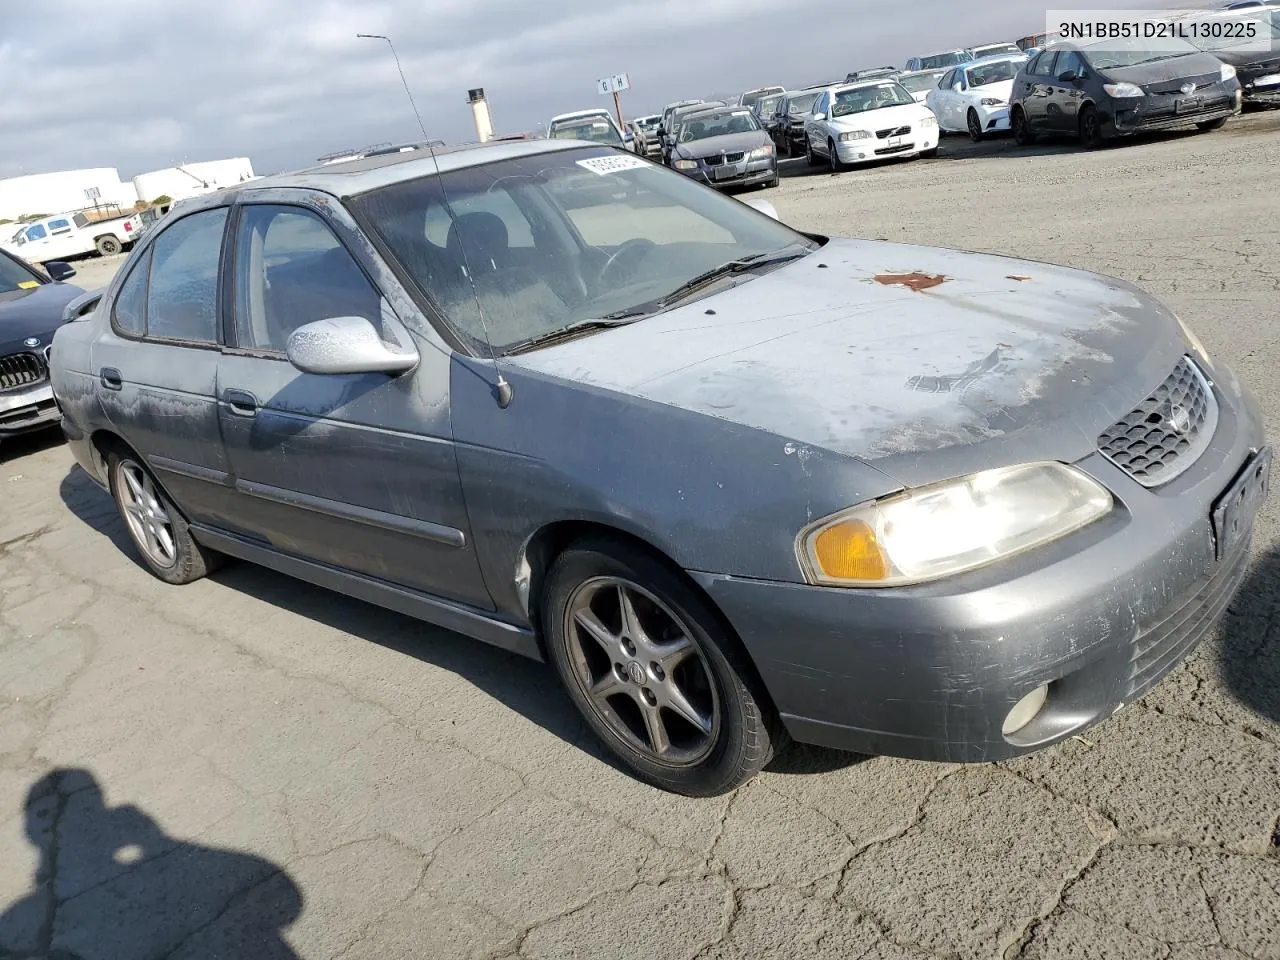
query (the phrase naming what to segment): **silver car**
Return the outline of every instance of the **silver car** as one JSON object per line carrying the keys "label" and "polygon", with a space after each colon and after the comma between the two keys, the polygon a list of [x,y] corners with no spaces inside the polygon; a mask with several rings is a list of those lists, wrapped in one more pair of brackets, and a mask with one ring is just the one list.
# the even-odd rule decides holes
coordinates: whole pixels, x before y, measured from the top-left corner
{"label": "silver car", "polygon": [[1254,400],[1171,312],[1131,284],[1074,270],[966,252],[802,234],[740,202],[630,153],[582,142],[537,139],[367,159],[242,184],[176,208],[132,253],[94,309],[56,332],[51,379],[75,459],[111,496],[144,565],[172,585],[196,580],[228,556],[255,562],[550,663],[598,737],[644,780],[685,794],[722,794],[758,772],[787,737],[861,752],[974,763],[1024,755],[1077,733],[1140,696],[1205,637],[1239,585],[1271,463]]}

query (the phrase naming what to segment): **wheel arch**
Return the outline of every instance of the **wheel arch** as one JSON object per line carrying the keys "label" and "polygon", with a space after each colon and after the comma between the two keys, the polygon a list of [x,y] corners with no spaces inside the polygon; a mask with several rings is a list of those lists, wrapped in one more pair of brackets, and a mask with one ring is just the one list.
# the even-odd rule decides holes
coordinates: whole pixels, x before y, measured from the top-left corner
{"label": "wheel arch", "polygon": [[645,553],[664,567],[698,597],[749,666],[757,695],[767,698],[768,706],[777,709],[755,663],[729,619],[702,587],[670,556],[641,535],[601,521],[577,519],[551,522],[538,529],[523,545],[517,556],[515,570],[517,590],[534,630],[540,652],[546,661],[548,654],[542,628],[543,599],[547,573],[560,555],[577,544],[589,541],[626,544]]}

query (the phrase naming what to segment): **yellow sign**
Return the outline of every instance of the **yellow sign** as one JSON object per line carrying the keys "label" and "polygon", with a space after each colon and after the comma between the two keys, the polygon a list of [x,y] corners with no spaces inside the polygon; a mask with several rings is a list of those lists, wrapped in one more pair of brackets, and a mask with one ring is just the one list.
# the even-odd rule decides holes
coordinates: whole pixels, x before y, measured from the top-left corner
{"label": "yellow sign", "polygon": [[40,284],[36,281],[21,281],[17,284],[19,289],[30,289],[37,288]]}

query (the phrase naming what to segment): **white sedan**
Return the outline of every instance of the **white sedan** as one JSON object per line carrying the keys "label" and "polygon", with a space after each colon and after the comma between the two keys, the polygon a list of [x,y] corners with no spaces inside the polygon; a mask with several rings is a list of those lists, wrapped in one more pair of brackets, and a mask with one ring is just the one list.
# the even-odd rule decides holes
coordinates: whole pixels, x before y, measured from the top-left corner
{"label": "white sedan", "polygon": [[967,132],[976,143],[992,132],[1008,131],[1010,126],[1009,101],[1014,79],[1027,59],[1025,55],[1011,56],[1006,55],[984,59],[957,67],[948,72],[926,96],[926,103],[936,116],[943,132]]}
{"label": "white sedan", "polygon": [[937,119],[927,107],[916,102],[908,91],[895,80],[883,78],[836,86],[826,90],[819,96],[805,125],[808,163],[817,167],[825,158],[833,171],[843,171],[853,165],[898,157],[932,156],[937,154],[939,134]]}

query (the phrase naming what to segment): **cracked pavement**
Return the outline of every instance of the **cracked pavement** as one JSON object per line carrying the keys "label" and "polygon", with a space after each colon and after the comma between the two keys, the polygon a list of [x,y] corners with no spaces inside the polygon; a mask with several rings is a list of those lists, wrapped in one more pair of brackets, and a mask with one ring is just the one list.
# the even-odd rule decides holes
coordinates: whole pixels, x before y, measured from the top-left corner
{"label": "cracked pavement", "polygon": [[[646,788],[609,764],[559,690],[551,670],[423,624],[241,563],[183,589],[156,582],[134,562],[112,502],[77,470],[55,434],[4,444],[0,461],[0,959],[22,958],[595,958],[976,958],[1216,960],[1280,958],[1280,547],[1274,501],[1259,518],[1250,573],[1217,634],[1146,697],[1088,733],[1036,755],[1000,765],[938,765],[791,747],[761,776],[729,797],[691,801]],[[1239,117],[1218,134],[1172,136],[1088,154],[1052,145],[1030,151],[944,140],[944,158],[830,176],[787,164],[784,186],[766,195],[791,224],[821,231],[965,247],[1099,270],[1138,282],[1167,301],[1258,394],[1273,435],[1279,436],[1280,201],[1273,190],[1280,112]],[[87,261],[85,283],[115,267]]]}

